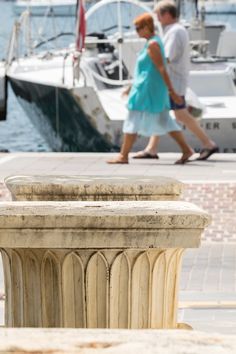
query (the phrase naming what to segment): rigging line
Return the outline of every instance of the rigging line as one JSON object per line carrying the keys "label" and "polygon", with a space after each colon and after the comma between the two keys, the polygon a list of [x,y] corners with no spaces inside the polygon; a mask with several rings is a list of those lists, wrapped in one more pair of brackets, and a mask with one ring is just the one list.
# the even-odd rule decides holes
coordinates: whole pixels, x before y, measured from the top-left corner
{"label": "rigging line", "polygon": [[[104,29],[102,29],[103,32],[107,32],[111,30],[116,29],[118,27],[118,23],[114,25]],[[127,25],[122,25],[121,27],[125,29],[131,29],[131,26]]]}
{"label": "rigging line", "polygon": [[[117,5],[114,2],[112,5],[111,3],[111,7],[110,5],[108,11],[110,14],[109,13],[110,17],[111,19],[112,17],[112,19],[111,23],[115,23],[117,19],[116,16],[117,14],[116,9],[115,7],[115,12],[113,8]],[[106,32],[116,28],[118,28],[118,23],[117,25],[111,26],[104,30],[105,32],[106,30]]]}
{"label": "rigging line", "polygon": [[63,32],[61,33],[60,33],[57,35],[47,39],[33,46],[35,47],[32,48],[36,49],[45,44],[51,41],[53,41],[58,38],[64,36],[75,36],[74,32]]}

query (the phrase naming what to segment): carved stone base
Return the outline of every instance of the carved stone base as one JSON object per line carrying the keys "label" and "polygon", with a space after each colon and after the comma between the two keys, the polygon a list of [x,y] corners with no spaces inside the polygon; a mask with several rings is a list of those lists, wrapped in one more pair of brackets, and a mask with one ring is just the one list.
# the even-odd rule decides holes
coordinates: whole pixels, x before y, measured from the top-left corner
{"label": "carved stone base", "polygon": [[209,216],[200,209],[189,203],[175,202],[132,202],[12,202],[0,204],[0,248],[2,252],[5,277],[6,301],[5,313],[6,325],[14,327],[57,327],[92,328],[131,328],[135,329],[152,328],[177,328],[177,309],[178,287],[182,253],[185,248],[199,247],[201,234],[210,221]]}
{"label": "carved stone base", "polygon": [[59,329],[11,328],[0,328],[0,354],[70,354],[112,354],[116,353],[123,354],[136,354],[140,353],[157,354],[203,353],[210,354],[236,354],[236,339],[235,335],[201,332],[195,331],[192,334],[190,331],[168,330],[117,330],[109,329],[105,330],[101,329]]}
{"label": "carved stone base", "polygon": [[114,249],[86,250],[76,249],[72,250],[14,249],[3,249],[2,253],[6,286],[6,325],[13,327],[56,327],[91,328],[131,328],[135,329],[150,328],[177,328],[177,303],[180,268],[183,249],[171,249],[135,250],[128,249],[123,251]]}
{"label": "carved stone base", "polygon": [[193,329],[189,324],[183,323],[178,323],[177,326],[178,329],[189,330],[193,330]]}

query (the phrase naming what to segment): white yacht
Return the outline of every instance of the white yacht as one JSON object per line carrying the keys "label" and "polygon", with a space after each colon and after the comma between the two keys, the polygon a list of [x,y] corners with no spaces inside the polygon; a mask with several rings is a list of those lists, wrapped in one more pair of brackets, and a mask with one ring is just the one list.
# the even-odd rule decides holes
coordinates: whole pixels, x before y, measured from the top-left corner
{"label": "white yacht", "polygon": [[[46,49],[34,52],[31,44],[26,52],[21,55],[17,56],[22,48],[19,33],[23,34],[23,39],[27,38],[28,30],[19,32],[19,23],[15,25],[11,41],[7,65],[7,77],[20,103],[27,113],[30,119],[45,138],[54,151],[112,151],[120,147],[122,134],[122,125],[127,113],[125,103],[121,97],[122,87],[132,81],[132,75],[137,53],[143,46],[143,41],[137,38],[132,22],[133,18],[139,14],[150,10],[140,3],[133,0],[102,0],[89,9],[86,14],[87,22],[87,34],[85,50],[82,54],[76,53],[74,46],[60,49]],[[235,76],[235,67],[234,63],[216,59],[210,63],[208,58],[198,58],[190,73],[190,86],[197,94],[205,107],[201,123],[212,138],[219,146],[221,151],[236,152],[236,94],[234,82]],[[161,140],[160,151],[176,151],[176,145],[166,137]],[[199,149],[199,142],[186,130],[187,139],[194,148]],[[146,142],[139,138],[136,148],[142,148]],[[27,13],[20,18],[22,23],[26,24]],[[34,48],[39,47],[40,43],[34,42]],[[45,39],[41,37],[41,42],[46,43]]]}
{"label": "white yacht", "polygon": [[236,0],[199,0],[199,5],[205,7],[205,10],[207,14],[223,14],[227,15],[232,14],[236,14]]}
{"label": "white yacht", "polygon": [[30,8],[32,15],[37,16],[43,16],[51,12],[53,15],[58,16],[75,16],[77,0],[16,0],[13,5],[14,7],[14,11],[16,15],[19,15],[26,10]]}

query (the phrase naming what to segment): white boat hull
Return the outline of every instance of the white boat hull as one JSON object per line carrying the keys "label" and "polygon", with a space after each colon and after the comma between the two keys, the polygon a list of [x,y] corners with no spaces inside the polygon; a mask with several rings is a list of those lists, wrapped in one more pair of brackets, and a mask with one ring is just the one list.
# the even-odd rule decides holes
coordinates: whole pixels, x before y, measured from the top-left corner
{"label": "white boat hull", "polygon": [[[23,81],[16,78],[10,78],[13,89],[17,97],[31,120],[47,141],[53,151],[113,151],[119,147],[122,142],[122,127],[125,116],[124,106],[119,107],[118,102],[109,101],[109,110],[105,109],[105,101],[96,99],[95,91],[88,88],[80,88],[77,94],[77,100],[75,89],[59,88],[40,83]],[[207,98],[201,99],[206,106],[206,110],[200,124],[206,132],[217,144],[221,152],[236,152],[236,111],[234,103],[236,99],[235,97],[230,97],[222,102],[218,97],[214,98]],[[161,137],[159,152],[175,152],[180,150],[175,142],[168,136]],[[184,129],[184,135],[191,146],[198,152],[201,148],[201,144],[191,132]],[[144,148],[147,142],[148,138],[139,138],[134,147],[134,151]],[[55,105],[57,94],[59,98],[59,107]]]}
{"label": "white boat hull", "polygon": [[[218,97],[209,97],[201,98],[202,103],[204,103],[206,107],[206,111],[203,116],[203,117],[199,123],[206,133],[212,140],[216,142],[219,147],[221,153],[236,153],[236,111],[235,107],[236,97],[233,96],[221,99]],[[177,151],[176,145],[174,141],[168,137],[161,137],[160,147],[160,151],[166,152]],[[183,131],[187,141],[196,151],[200,151],[202,147],[200,141],[188,130],[184,127]]]}

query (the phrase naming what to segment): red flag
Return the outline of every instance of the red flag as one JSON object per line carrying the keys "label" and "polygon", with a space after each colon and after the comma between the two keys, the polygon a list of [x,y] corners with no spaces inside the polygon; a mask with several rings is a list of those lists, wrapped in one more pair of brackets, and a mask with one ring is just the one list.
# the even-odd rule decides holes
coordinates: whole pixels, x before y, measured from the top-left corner
{"label": "red flag", "polygon": [[83,0],[78,0],[77,15],[76,35],[76,50],[80,52],[82,52],[83,47],[84,49],[86,31],[85,12],[85,10]]}

